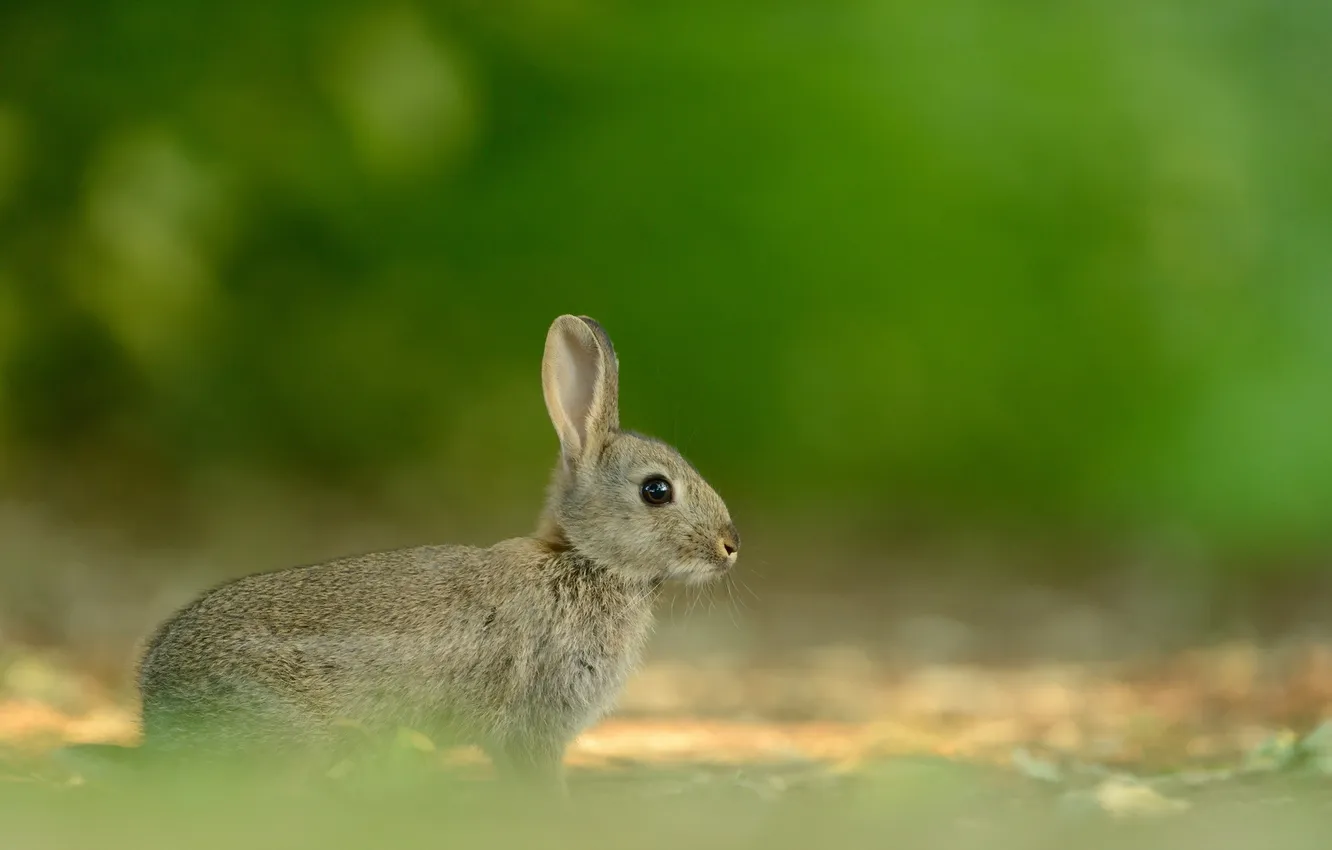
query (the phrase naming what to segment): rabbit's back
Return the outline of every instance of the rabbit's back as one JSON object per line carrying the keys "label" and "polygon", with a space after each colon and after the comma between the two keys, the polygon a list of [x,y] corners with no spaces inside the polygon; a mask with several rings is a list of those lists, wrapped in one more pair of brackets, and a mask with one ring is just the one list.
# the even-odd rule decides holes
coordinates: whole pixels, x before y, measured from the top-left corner
{"label": "rabbit's back", "polygon": [[520,538],[485,549],[445,546],[381,552],[242,578],[215,588],[162,625],[149,644],[139,671],[146,742],[163,746],[217,744],[231,751],[242,745],[266,748],[328,744],[341,720],[373,731],[404,725],[438,736],[490,743],[534,734],[570,737],[606,710],[636,661],[650,625],[650,594],[567,553],[551,552],[535,541]]}

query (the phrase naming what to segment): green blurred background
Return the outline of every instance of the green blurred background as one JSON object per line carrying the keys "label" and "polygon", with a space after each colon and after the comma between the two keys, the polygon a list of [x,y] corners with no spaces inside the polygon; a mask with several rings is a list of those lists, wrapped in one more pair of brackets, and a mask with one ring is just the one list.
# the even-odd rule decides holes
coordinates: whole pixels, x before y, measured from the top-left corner
{"label": "green blurred background", "polygon": [[[0,496],[62,527],[105,528],[149,551],[189,551],[215,514],[245,506],[284,530],[371,514],[394,528],[357,541],[484,540],[528,529],[556,446],[539,393],[539,358],[547,323],[560,312],[591,313],[606,325],[620,350],[625,424],[676,442],[725,495],[771,582],[812,571],[794,548],[764,550],[766,528],[883,577],[873,553],[979,539],[997,562],[1023,546],[1090,554],[1121,546],[1193,553],[1152,567],[1217,577],[1226,565],[1324,571],[1332,535],[1332,139],[1332,5],[1241,0],[1092,3],[866,0],[647,3],[604,0],[222,3],[156,0],[117,4],[20,0],[0,8]],[[9,522],[9,566],[50,577],[49,547],[15,547],[27,519]],[[340,539],[315,531],[283,554],[334,554]],[[1097,557],[1057,556],[1055,570],[1092,570]],[[344,513],[309,511],[314,492]],[[74,561],[101,573],[94,546]]]}

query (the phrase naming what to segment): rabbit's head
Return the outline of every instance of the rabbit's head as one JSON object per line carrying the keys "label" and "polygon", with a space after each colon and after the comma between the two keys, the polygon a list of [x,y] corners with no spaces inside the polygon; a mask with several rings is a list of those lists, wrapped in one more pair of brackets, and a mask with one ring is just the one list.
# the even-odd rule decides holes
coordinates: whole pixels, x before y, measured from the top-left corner
{"label": "rabbit's head", "polygon": [[700,583],[723,574],[736,562],[739,545],[739,534],[722,499],[676,449],[655,439],[620,430],[618,418],[618,361],[609,337],[596,321],[565,314],[554,321],[547,336],[542,373],[545,402],[561,443],[561,460],[551,485],[541,535],[607,568],[646,582],[674,579]]}

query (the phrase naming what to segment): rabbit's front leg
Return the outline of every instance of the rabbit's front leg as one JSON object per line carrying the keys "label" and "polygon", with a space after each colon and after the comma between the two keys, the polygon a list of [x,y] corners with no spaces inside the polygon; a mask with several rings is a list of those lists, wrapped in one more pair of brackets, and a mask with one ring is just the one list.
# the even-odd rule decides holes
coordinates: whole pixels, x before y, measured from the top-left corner
{"label": "rabbit's front leg", "polygon": [[564,742],[523,740],[506,742],[486,748],[498,776],[503,780],[527,787],[553,791],[560,797],[568,796],[563,760],[565,746]]}

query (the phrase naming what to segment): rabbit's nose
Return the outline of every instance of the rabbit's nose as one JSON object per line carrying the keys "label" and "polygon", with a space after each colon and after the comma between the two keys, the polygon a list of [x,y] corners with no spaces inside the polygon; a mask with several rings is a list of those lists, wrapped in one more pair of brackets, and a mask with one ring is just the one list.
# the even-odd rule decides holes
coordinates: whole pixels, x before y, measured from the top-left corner
{"label": "rabbit's nose", "polygon": [[737,556],[740,543],[740,539],[738,531],[732,523],[722,534],[719,540],[719,544],[725,558],[731,561],[735,560]]}

